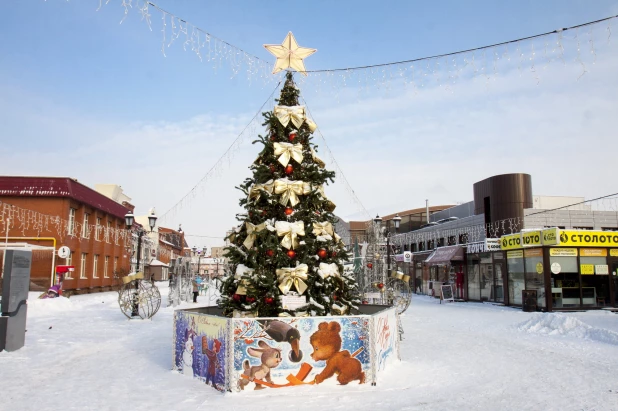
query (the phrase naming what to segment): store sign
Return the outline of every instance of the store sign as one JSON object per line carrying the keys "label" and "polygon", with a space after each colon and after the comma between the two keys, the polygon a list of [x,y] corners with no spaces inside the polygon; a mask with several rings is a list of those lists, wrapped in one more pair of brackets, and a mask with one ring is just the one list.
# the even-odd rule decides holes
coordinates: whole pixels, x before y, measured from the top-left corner
{"label": "store sign", "polygon": [[580,252],[580,256],[593,257],[606,257],[607,255],[607,250],[605,249],[598,249],[593,248],[589,249],[582,249]]}
{"label": "store sign", "polygon": [[578,250],[575,248],[551,248],[550,251],[550,256],[575,257],[578,255]]}
{"label": "store sign", "polygon": [[551,272],[554,274],[559,274],[561,271],[561,266],[559,263],[555,262],[551,264]]}
{"label": "store sign", "polygon": [[600,231],[594,231],[582,230],[578,231],[572,230],[560,230],[560,238],[559,245],[565,246],[594,247],[614,247],[618,246],[618,232]]}
{"label": "store sign", "polygon": [[488,238],[483,241],[473,242],[466,245],[467,246],[466,250],[467,254],[485,253],[486,252],[500,251],[501,247],[500,246],[500,239]]}
{"label": "store sign", "polygon": [[507,254],[507,259],[523,258],[523,250],[519,250],[515,251],[508,251]]}
{"label": "store sign", "polygon": [[524,247],[541,246],[542,244],[542,231],[538,230],[533,231],[526,231],[521,234],[521,242]]}
{"label": "store sign", "polygon": [[610,256],[618,257],[618,249],[611,249],[609,250],[610,252]]}
{"label": "store sign", "polygon": [[408,262],[408,263],[412,261],[412,252],[408,251],[405,251],[403,254],[403,262]]}
{"label": "store sign", "polygon": [[507,250],[520,248],[522,247],[521,242],[521,235],[522,234],[518,233],[516,234],[506,235],[501,237],[500,242],[501,250]]}
{"label": "store sign", "polygon": [[542,274],[543,272],[543,264],[539,262],[539,263],[536,264],[536,270],[538,274]]}
{"label": "store sign", "polygon": [[608,265],[595,265],[595,273],[598,275],[609,275],[609,270]]}
{"label": "store sign", "polygon": [[580,267],[580,273],[583,275],[593,275],[594,273],[594,265],[592,264],[581,264]]}
{"label": "store sign", "polygon": [[537,248],[535,249],[528,249],[524,250],[524,255],[526,258],[531,257],[542,257],[542,250],[541,248]]}
{"label": "store sign", "polygon": [[560,243],[560,231],[557,227],[553,227],[548,229],[542,230],[542,241],[544,245],[559,245]]}

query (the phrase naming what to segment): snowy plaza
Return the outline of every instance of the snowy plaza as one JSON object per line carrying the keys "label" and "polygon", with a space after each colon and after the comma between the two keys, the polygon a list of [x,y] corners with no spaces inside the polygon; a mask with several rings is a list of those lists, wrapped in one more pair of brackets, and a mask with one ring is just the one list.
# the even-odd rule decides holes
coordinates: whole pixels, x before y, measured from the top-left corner
{"label": "snowy plaza", "polygon": [[[401,318],[405,333],[401,348],[402,361],[387,369],[375,387],[360,386],[353,383],[341,388],[334,379],[319,386],[286,388],[286,396],[272,389],[221,394],[198,380],[172,371],[172,307],[163,307],[151,321],[129,321],[118,312],[116,292],[44,300],[30,299],[26,346],[18,352],[0,352],[0,382],[4,404],[1,408],[8,410],[209,410],[264,410],[293,406],[300,410],[334,409],[343,410],[404,410],[618,410],[618,315],[605,311],[569,313],[529,313],[485,303],[442,303],[428,296],[414,296],[410,307]],[[208,305],[209,296],[199,296],[198,306]],[[180,308],[194,308],[194,304],[186,303]],[[167,297],[167,287],[162,287],[162,296]]]}

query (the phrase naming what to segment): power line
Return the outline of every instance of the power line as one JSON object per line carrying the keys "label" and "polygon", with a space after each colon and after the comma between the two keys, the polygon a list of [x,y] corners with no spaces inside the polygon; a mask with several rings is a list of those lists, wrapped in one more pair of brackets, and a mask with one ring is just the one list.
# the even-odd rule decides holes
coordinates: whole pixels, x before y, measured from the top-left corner
{"label": "power line", "polygon": [[484,46],[442,54],[401,61],[377,64],[344,68],[313,70],[306,70],[307,73],[335,72],[340,71],[345,71],[381,67],[411,63],[467,53],[520,42],[567,31],[607,21],[618,17],[618,15],[616,15],[588,22],[573,26],[557,29],[552,31],[511,40]]}
{"label": "power line", "polygon": [[618,195],[618,193],[614,193],[614,194],[607,195],[592,199],[564,206],[548,210],[544,210],[526,215],[526,217],[528,217],[534,215],[546,213],[566,208],[591,202],[594,201]]}

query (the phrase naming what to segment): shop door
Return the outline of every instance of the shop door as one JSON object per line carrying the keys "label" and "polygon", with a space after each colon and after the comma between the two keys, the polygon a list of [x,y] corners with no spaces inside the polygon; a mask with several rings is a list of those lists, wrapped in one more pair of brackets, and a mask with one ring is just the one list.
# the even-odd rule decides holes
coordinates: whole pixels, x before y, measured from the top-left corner
{"label": "shop door", "polygon": [[494,283],[494,293],[493,293],[495,301],[496,302],[504,303],[504,278],[503,276],[505,272],[504,262],[494,262],[494,276],[495,274]]}
{"label": "shop door", "polygon": [[614,306],[618,306],[618,258],[614,258],[610,257],[608,260],[608,264],[610,268],[610,277],[611,275],[610,288],[611,296],[610,300],[610,304]]}

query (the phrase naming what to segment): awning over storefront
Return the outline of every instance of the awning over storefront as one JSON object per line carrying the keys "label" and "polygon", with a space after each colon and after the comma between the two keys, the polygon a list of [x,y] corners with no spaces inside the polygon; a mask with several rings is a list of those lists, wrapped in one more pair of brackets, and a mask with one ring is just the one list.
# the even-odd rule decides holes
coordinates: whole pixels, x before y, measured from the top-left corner
{"label": "awning over storefront", "polygon": [[426,260],[433,252],[434,251],[424,251],[422,252],[417,252],[413,253],[413,261],[417,262],[421,262]]}
{"label": "awning over storefront", "polygon": [[452,261],[463,261],[464,257],[464,252],[462,247],[458,245],[453,246],[449,246],[437,248],[425,261],[428,265],[448,264]]}

